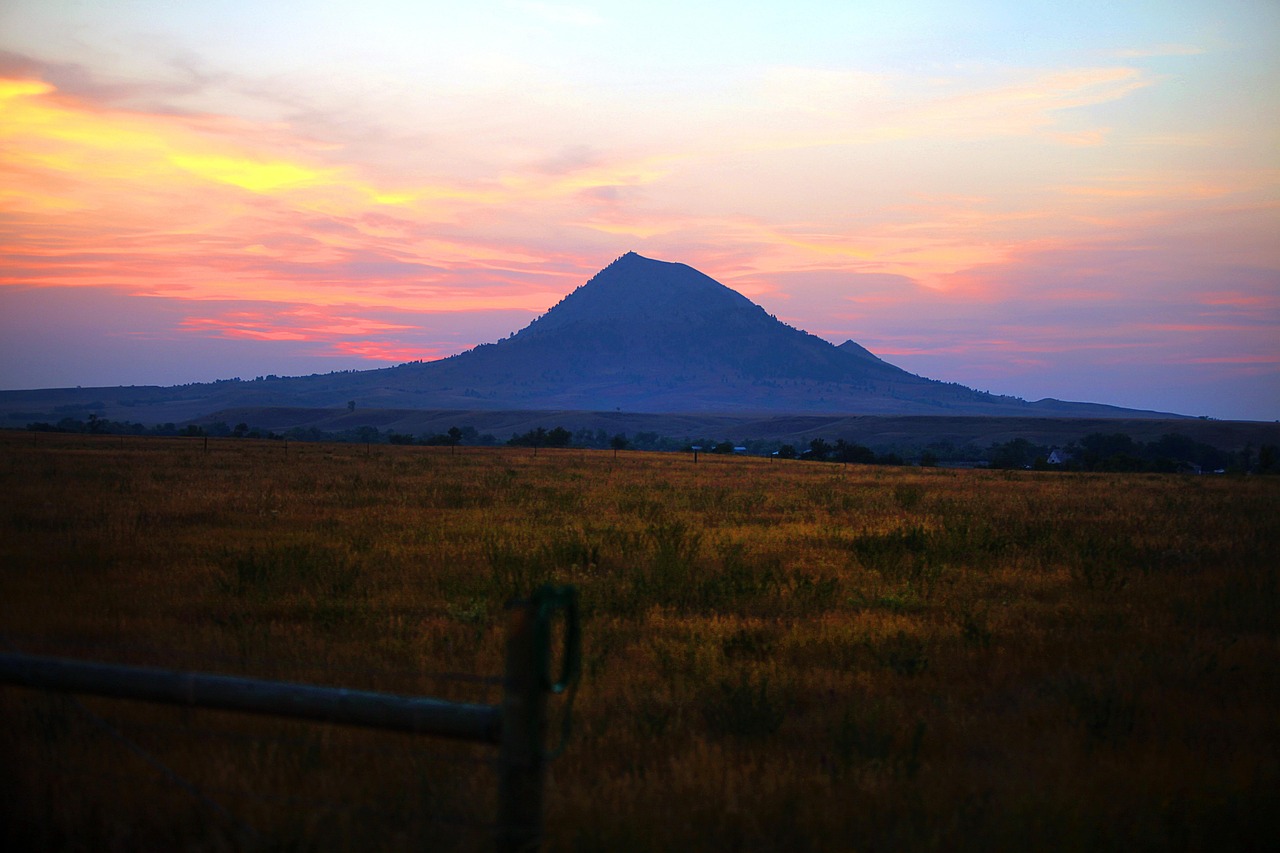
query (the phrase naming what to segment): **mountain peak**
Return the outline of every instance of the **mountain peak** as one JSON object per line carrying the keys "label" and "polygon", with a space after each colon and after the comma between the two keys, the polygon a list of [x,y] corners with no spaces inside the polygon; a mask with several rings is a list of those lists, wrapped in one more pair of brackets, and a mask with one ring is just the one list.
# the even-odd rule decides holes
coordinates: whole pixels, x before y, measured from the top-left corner
{"label": "mountain peak", "polygon": [[544,333],[578,323],[624,323],[632,327],[653,323],[662,324],[677,320],[705,323],[748,312],[765,316],[764,311],[742,295],[687,265],[648,258],[631,251],[619,257],[563,299],[545,314],[516,336]]}

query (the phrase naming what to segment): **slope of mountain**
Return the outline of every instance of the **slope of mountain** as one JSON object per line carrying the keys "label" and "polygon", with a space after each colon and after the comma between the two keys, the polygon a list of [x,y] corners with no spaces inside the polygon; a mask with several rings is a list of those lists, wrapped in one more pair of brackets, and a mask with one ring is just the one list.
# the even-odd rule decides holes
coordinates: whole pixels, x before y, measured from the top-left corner
{"label": "slope of mountain", "polygon": [[190,420],[217,410],[274,407],[345,408],[351,400],[361,409],[530,409],[657,413],[969,415],[1088,417],[1127,417],[1161,414],[1093,404],[1043,400],[1034,403],[919,377],[882,360],[851,340],[837,346],[779,321],[745,297],[684,264],[657,261],[630,252],[615,261],[512,337],[437,361],[376,370],[165,388],[65,389],[43,392],[0,392],[0,411],[14,417],[96,403],[100,416],[148,423]]}

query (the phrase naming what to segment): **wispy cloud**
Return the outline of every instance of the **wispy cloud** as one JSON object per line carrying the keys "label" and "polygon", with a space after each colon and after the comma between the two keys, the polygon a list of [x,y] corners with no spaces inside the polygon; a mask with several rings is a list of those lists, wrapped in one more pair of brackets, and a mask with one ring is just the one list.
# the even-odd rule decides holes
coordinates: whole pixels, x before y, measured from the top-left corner
{"label": "wispy cloud", "polygon": [[1206,51],[1198,46],[1186,44],[1166,44],[1140,48],[1132,48],[1119,50],[1112,53],[1116,58],[1127,59],[1137,59],[1157,57],[1180,56],[1192,56],[1202,54]]}

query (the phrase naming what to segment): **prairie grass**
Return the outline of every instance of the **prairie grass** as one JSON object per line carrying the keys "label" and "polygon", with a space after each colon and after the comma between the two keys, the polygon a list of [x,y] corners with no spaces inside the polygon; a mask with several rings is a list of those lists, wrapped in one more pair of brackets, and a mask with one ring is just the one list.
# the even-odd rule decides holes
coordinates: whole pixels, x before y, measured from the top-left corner
{"label": "prairie grass", "polygon": [[[0,639],[9,649],[491,702],[495,687],[440,674],[501,672],[503,602],[548,579],[578,585],[584,612],[584,674],[568,748],[548,771],[547,850],[1007,850],[1262,849],[1280,831],[1280,478],[893,469],[746,458],[599,451],[362,446],[219,440],[148,439],[0,433]],[[1,831],[22,849],[474,849],[487,847],[495,790],[492,749],[388,734],[0,687]],[[130,749],[122,735],[193,784],[194,796]]]}

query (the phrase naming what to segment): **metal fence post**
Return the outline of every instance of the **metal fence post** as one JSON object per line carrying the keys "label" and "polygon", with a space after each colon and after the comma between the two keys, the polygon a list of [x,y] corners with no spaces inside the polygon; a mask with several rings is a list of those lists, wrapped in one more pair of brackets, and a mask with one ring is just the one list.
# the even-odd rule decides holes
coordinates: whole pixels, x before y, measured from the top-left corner
{"label": "metal fence post", "polygon": [[540,649],[535,636],[535,605],[527,599],[509,602],[507,610],[507,637],[501,734],[497,845],[498,851],[525,851],[538,849],[542,835],[543,787],[545,760],[543,749],[547,696],[542,679],[549,662],[538,658],[549,654],[545,647]]}

